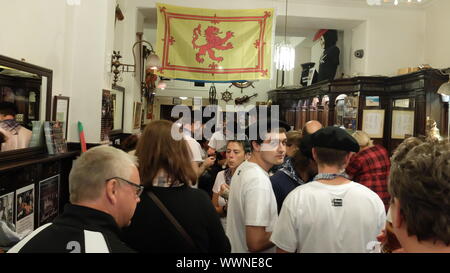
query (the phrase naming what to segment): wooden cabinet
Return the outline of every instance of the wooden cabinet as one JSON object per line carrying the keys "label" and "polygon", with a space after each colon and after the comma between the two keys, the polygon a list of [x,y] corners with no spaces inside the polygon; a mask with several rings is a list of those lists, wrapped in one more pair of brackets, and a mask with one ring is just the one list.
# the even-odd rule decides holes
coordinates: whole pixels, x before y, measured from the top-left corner
{"label": "wooden cabinet", "polygon": [[[79,152],[70,152],[54,156],[46,155],[38,156],[32,159],[6,163],[0,163],[0,197],[4,197],[12,193],[12,199],[13,205],[10,212],[14,217],[11,219],[16,226],[17,222],[16,215],[18,215],[19,203],[21,203],[16,191],[27,186],[34,185],[34,193],[30,201],[33,205],[31,207],[34,218],[33,220],[34,230],[44,223],[44,206],[48,200],[42,194],[40,182],[52,177],[59,176],[59,186],[55,193],[57,196],[52,196],[53,200],[58,200],[57,204],[51,204],[57,207],[58,214],[62,212],[65,204],[69,203],[69,188],[68,179],[72,164]],[[46,222],[51,221],[56,215],[52,214],[51,218],[45,217]],[[2,209],[7,208],[4,205],[2,199]]]}
{"label": "wooden cabinet", "polygon": [[[375,143],[383,144],[391,153],[404,139],[392,138],[393,117],[398,116],[399,110],[414,114],[412,136],[426,135],[426,118],[435,120],[442,136],[447,134],[448,114],[448,103],[442,102],[440,95],[436,93],[441,84],[448,81],[448,77],[434,69],[428,69],[405,75],[393,77],[360,77],[321,82],[304,88],[291,87],[269,91],[269,97],[275,105],[280,105],[280,117],[285,120],[296,129],[301,129],[306,122],[314,119],[320,121],[324,126],[331,125],[339,125],[351,130],[363,130],[363,116],[364,110],[384,110],[382,137],[374,138]],[[292,112],[296,112],[293,118]]]}

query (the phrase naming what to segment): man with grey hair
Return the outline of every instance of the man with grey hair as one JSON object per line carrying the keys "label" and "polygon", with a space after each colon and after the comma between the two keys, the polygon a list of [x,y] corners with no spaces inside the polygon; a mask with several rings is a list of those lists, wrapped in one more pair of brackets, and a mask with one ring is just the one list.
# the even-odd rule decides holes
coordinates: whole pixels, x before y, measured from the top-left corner
{"label": "man with grey hair", "polygon": [[139,197],[143,190],[140,180],[136,158],[120,150],[106,146],[100,146],[91,149],[81,155],[75,162],[69,176],[70,203],[65,206],[64,213],[56,218],[53,222],[40,227],[10,249],[8,253],[34,253],[41,252],[90,253],[134,252],[119,240],[119,229],[129,225],[137,204],[140,200]]}

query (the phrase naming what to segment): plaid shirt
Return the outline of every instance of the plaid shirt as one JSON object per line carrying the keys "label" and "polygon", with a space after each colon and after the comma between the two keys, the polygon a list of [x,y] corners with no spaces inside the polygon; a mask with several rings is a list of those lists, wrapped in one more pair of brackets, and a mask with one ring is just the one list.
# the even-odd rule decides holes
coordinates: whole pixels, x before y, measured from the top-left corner
{"label": "plaid shirt", "polygon": [[385,206],[386,210],[388,209],[390,198],[387,188],[387,184],[390,168],[390,161],[387,150],[383,146],[375,145],[357,153],[351,159],[346,169],[346,173],[352,178],[352,180],[366,186],[379,195]]}
{"label": "plaid shirt", "polygon": [[21,125],[14,120],[5,120],[0,122],[0,128],[4,129],[4,130],[8,131],[13,135],[18,135],[18,132],[21,127]]}

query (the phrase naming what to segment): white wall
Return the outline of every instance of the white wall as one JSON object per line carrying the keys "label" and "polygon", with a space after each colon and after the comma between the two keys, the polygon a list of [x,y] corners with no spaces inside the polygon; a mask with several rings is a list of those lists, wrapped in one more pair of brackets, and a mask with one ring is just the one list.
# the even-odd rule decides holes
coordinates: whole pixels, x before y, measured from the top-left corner
{"label": "white wall", "polygon": [[72,43],[66,47],[72,50],[72,56],[68,55],[73,59],[69,67],[71,78],[71,91],[69,133],[69,141],[75,142],[79,141],[77,126],[78,120],[83,123],[87,143],[100,143],[100,134],[102,89],[110,89],[111,83],[111,76],[109,72],[110,58],[112,51],[114,39],[114,19],[115,1],[109,0],[107,1],[82,1],[80,6],[76,7],[74,10],[71,33],[73,37]]}
{"label": "white wall", "polygon": [[450,67],[450,19],[449,15],[450,9],[450,1],[446,0],[434,0],[429,8],[426,9],[426,25],[425,48],[425,63],[429,64],[433,67],[438,68],[445,68]]}
{"label": "white wall", "polygon": [[[364,75],[367,70],[367,24],[368,23],[364,22],[352,30],[352,37],[350,57],[350,76]],[[364,50],[364,58],[356,58],[353,53],[355,51],[360,49]]]}
{"label": "white wall", "polygon": [[0,32],[0,54],[19,60],[23,58],[29,63],[53,70],[53,89],[56,94],[60,94],[66,95],[70,94],[63,86],[63,77],[65,73],[65,47],[67,43],[65,33],[67,8],[65,1],[57,0],[41,0],[37,1],[21,0],[0,0],[0,24],[2,28]]}
{"label": "white wall", "polygon": [[392,11],[385,11],[385,15],[381,14],[373,15],[371,19],[367,23],[367,64],[366,75],[395,75],[399,67],[400,68],[418,66],[424,62],[425,17],[423,11],[398,12]]}
{"label": "white wall", "polygon": [[82,1],[80,6],[70,6],[61,0],[40,0],[36,1],[20,0],[11,1],[7,0],[0,0],[0,25],[5,26],[0,33],[0,54],[17,59],[25,58],[27,62],[53,70],[53,95],[61,95],[70,97],[69,127],[68,141],[75,142],[79,141],[77,121],[83,122],[87,142],[96,144],[100,141],[101,99],[102,89],[109,89],[111,85],[111,78],[108,72],[108,55],[112,50],[112,45],[114,37],[114,20],[115,0],[89,1]]}
{"label": "white wall", "polygon": [[311,61],[311,47],[303,46],[304,43],[302,43],[296,47],[296,63],[299,65],[296,65],[293,71],[294,76],[293,85],[300,85],[300,80],[302,71],[302,67],[301,64],[306,63]]}

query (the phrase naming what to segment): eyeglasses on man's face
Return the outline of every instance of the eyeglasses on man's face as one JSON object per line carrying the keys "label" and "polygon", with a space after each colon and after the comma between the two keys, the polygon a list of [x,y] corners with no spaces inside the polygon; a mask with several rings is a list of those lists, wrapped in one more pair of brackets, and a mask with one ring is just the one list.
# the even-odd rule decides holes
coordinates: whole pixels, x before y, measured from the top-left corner
{"label": "eyeglasses on man's face", "polygon": [[136,184],[132,182],[127,180],[120,177],[113,177],[108,179],[104,182],[106,182],[113,179],[117,179],[121,181],[125,182],[130,185],[131,185],[136,188],[136,195],[139,197],[142,193],[144,190],[144,186]]}

